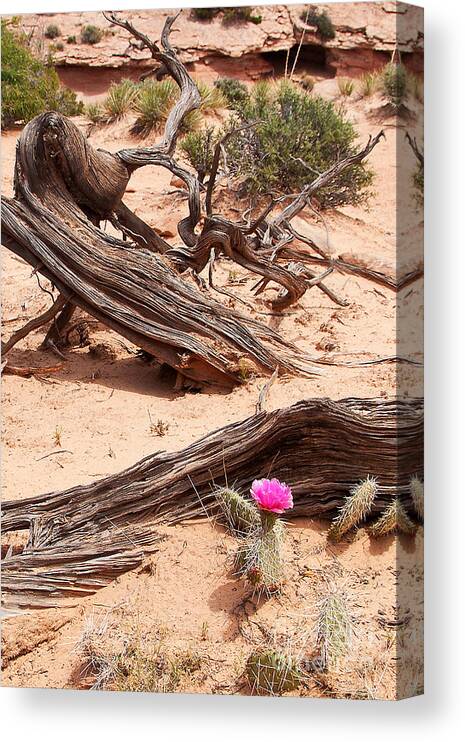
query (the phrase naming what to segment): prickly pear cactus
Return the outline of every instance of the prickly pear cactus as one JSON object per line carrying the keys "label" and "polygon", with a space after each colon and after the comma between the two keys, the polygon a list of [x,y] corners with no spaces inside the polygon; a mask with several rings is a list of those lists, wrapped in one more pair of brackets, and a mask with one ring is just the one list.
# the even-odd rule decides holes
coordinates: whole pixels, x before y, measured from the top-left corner
{"label": "prickly pear cactus", "polygon": [[277,651],[271,649],[254,653],[248,658],[246,666],[246,672],[249,684],[252,690],[258,693],[273,695],[277,695],[298,688],[303,678],[302,673],[295,659]]}

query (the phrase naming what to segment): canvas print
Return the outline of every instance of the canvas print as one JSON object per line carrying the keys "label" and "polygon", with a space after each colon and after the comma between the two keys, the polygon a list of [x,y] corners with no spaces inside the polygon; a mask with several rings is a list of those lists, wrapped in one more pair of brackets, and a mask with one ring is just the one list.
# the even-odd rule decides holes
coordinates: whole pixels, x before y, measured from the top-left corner
{"label": "canvas print", "polygon": [[397,2],[305,4],[31,14],[2,16],[2,609],[2,682],[4,686],[124,692],[231,694],[365,700],[406,698],[423,693],[423,175],[423,9]]}

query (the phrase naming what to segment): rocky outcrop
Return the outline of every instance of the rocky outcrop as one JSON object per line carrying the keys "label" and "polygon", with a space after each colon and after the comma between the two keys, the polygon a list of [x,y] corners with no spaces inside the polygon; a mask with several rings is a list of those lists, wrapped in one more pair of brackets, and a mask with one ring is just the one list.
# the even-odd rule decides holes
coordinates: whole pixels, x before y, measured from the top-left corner
{"label": "rocky outcrop", "polygon": [[[179,31],[173,39],[179,49],[182,61],[186,63],[205,61],[213,57],[237,58],[269,52],[285,51],[299,43],[304,33],[303,45],[325,48],[326,64],[336,73],[353,74],[379,66],[396,47],[409,59],[411,66],[420,69],[422,65],[423,43],[423,12],[421,8],[394,2],[318,4],[320,10],[325,9],[332,20],[336,33],[335,38],[325,41],[319,36],[316,28],[305,24],[302,20],[303,5],[256,6],[263,20],[258,24],[244,22],[225,25],[220,15],[210,21],[198,21],[186,9],[175,23]],[[100,12],[27,15],[21,17],[21,26],[28,32],[34,31],[35,38],[50,48],[58,66],[119,68],[124,67],[144,67],[152,64],[147,50],[142,51],[129,43],[127,35],[123,30],[109,23]],[[152,38],[159,38],[166,16],[175,12],[168,10],[127,11],[125,16]],[[105,32],[101,41],[94,45],[83,44],[80,39],[81,27],[87,24],[97,25]],[[43,36],[46,28],[50,23],[57,24],[61,33],[60,38],[50,41]]]}

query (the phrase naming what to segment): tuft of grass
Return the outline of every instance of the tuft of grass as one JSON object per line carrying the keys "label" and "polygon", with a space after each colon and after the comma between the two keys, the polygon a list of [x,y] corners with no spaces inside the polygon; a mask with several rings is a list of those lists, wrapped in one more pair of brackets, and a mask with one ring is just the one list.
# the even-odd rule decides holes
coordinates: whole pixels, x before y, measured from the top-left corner
{"label": "tuft of grass", "polygon": [[257,25],[262,22],[262,16],[254,13],[252,6],[240,6],[238,7],[227,7],[223,9],[223,23],[227,25],[250,22]]}
{"label": "tuft of grass", "polygon": [[106,99],[103,104],[103,111],[106,122],[110,123],[121,119],[133,108],[138,94],[138,87],[131,79],[124,79],[119,83],[111,83]]}
{"label": "tuft of grass", "polygon": [[385,96],[395,108],[400,108],[406,97],[408,92],[407,79],[407,74],[405,68],[401,63],[389,62],[384,68],[381,75],[382,89]]}
{"label": "tuft of grass", "polygon": [[345,97],[350,97],[354,91],[355,85],[354,81],[349,78],[338,78],[338,86],[340,94]]}
{"label": "tuft of grass", "polygon": [[366,73],[361,77],[360,82],[360,92],[362,96],[367,97],[371,97],[376,90],[379,83],[379,76],[375,73]]}
{"label": "tuft of grass", "polygon": [[304,74],[300,80],[301,85],[307,93],[311,92],[313,90],[315,83],[315,79],[310,75],[306,73],[307,74]]}
{"label": "tuft of grass", "polygon": [[374,537],[379,537],[393,533],[403,533],[411,536],[415,533],[417,526],[410,518],[407,513],[399,498],[394,498],[391,504],[385,510],[379,518],[369,529],[370,535]]}
{"label": "tuft of grass", "polygon": [[52,40],[59,37],[61,34],[61,32],[59,28],[56,24],[49,24],[46,29],[44,33],[45,37]]}
{"label": "tuft of grass", "polygon": [[353,622],[348,610],[344,594],[333,591],[323,597],[318,604],[317,631],[317,642],[320,649],[324,669],[335,669],[342,657],[346,655],[350,647],[353,633]]}
{"label": "tuft of grass", "polygon": [[81,41],[86,44],[94,45],[101,41],[104,34],[102,29],[94,25],[89,24],[82,27],[81,32]]}
{"label": "tuft of grass", "polygon": [[271,649],[263,649],[250,655],[246,663],[246,676],[252,692],[269,695],[279,695],[285,692],[297,689],[303,680],[303,674],[300,669],[298,661],[290,655]]}
{"label": "tuft of grass", "polygon": [[222,514],[231,532],[237,536],[243,536],[260,526],[260,517],[257,509],[252,502],[241,495],[234,489],[227,487],[218,487],[214,492],[215,498],[220,508]]}
{"label": "tuft of grass", "polygon": [[206,113],[211,113],[227,107],[228,103],[227,99],[220,88],[216,85],[210,86],[206,83],[202,81],[195,81],[198,90],[200,94],[201,100],[200,109]]}
{"label": "tuft of grass", "polygon": [[151,415],[150,410],[147,410],[149,418],[150,426],[150,432],[152,435],[156,435],[160,437],[164,437],[169,431],[169,423],[165,423],[162,419],[158,419],[157,422],[153,422]]}
{"label": "tuft of grass", "polygon": [[212,20],[222,9],[218,7],[210,7],[208,8],[193,8],[191,11],[191,15],[195,20],[204,21]]}
{"label": "tuft of grass", "polygon": [[138,116],[131,129],[132,133],[143,136],[147,136],[154,131],[158,130],[165,121],[176,96],[176,88],[174,82],[170,80],[164,80],[160,82],[152,80],[146,80],[139,88],[138,94],[134,104],[134,109]]}
{"label": "tuft of grass", "polygon": [[416,476],[413,476],[410,481],[410,491],[411,497],[413,504],[414,509],[419,518],[422,520],[424,519],[424,486],[420,479]]}
{"label": "tuft of grass", "polygon": [[337,516],[334,520],[328,532],[328,538],[334,541],[338,541],[345,533],[365,519],[371,510],[375,498],[378,490],[377,480],[369,476],[367,478],[354,487],[346,498]]}
{"label": "tuft of grass", "polygon": [[96,124],[103,123],[105,120],[105,114],[103,109],[101,105],[97,104],[88,104],[85,109],[85,114],[88,119],[91,123]]}
{"label": "tuft of grass", "polygon": [[76,36],[74,35],[70,35],[69,37],[68,35],[67,42],[69,44],[75,44],[77,43]]}
{"label": "tuft of grass", "polygon": [[61,448],[62,444],[61,437],[62,431],[61,427],[57,425],[54,432],[53,437],[54,445]]}

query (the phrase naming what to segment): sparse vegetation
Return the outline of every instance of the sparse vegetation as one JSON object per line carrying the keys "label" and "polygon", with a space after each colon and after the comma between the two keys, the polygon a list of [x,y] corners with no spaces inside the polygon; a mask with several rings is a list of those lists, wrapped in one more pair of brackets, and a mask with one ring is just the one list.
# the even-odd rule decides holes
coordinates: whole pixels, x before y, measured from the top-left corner
{"label": "sparse vegetation", "polygon": [[75,44],[77,43],[76,36],[74,35],[70,35],[69,37],[68,35],[67,42],[69,44]]}
{"label": "sparse vegetation", "polygon": [[300,80],[301,85],[307,92],[311,92],[313,89],[315,84],[315,80],[312,76],[308,74],[304,74]]}
{"label": "sparse vegetation", "polygon": [[152,419],[151,414],[149,410],[147,410],[149,418],[150,424],[150,430],[151,434],[156,435],[160,437],[164,437],[169,431],[169,423],[165,423],[162,419],[158,419],[155,423]]}
{"label": "sparse vegetation", "polygon": [[218,134],[213,127],[208,127],[201,131],[188,133],[182,140],[180,144],[180,148],[186,155],[189,162],[196,171],[200,182],[203,183],[205,178],[210,172],[212,164],[214,149],[218,139]]}
{"label": "sparse vegetation", "polygon": [[209,7],[207,8],[193,8],[191,11],[191,16],[196,20],[203,21],[207,20],[211,20],[222,10],[218,7]]}
{"label": "sparse vegetation", "polygon": [[342,96],[347,97],[351,96],[355,88],[355,84],[353,80],[349,78],[338,78],[337,82],[338,82],[339,93],[340,92]]}
{"label": "sparse vegetation", "polygon": [[227,7],[223,9],[223,22],[226,24],[231,24],[245,22],[249,22],[259,25],[262,21],[262,16],[258,14],[254,14],[253,8],[250,6],[239,6],[237,7]]}
{"label": "sparse vegetation", "polygon": [[[243,178],[243,193],[256,194],[269,192],[288,193],[298,190],[337,161],[355,152],[356,132],[352,124],[334,104],[318,96],[309,96],[298,87],[286,81],[276,85],[264,82],[257,83],[241,106],[241,112],[231,118],[229,125],[232,129],[246,122],[258,122],[254,126],[231,137],[226,146],[228,153],[228,162],[236,175]],[[366,198],[372,179],[372,173],[365,164],[357,164],[348,168],[333,180],[330,187],[321,189],[318,194],[319,203],[323,207],[362,203]]]}
{"label": "sparse vegetation", "polygon": [[391,61],[384,68],[381,75],[382,89],[385,96],[395,108],[400,108],[406,97],[408,91],[407,82],[407,74],[405,68],[402,64]]}
{"label": "sparse vegetation", "polygon": [[83,111],[83,104],[78,101],[74,92],[60,84],[59,77],[52,66],[36,58],[31,50],[28,37],[16,29],[8,21],[2,20],[1,70],[2,90],[2,127],[8,127],[17,122],[25,123],[44,111],[54,110],[69,116],[75,115]]}
{"label": "sparse vegetation", "polygon": [[81,30],[81,41],[86,44],[94,45],[101,41],[104,34],[102,29],[94,25],[84,25]]}
{"label": "sparse vegetation", "polygon": [[230,107],[234,108],[240,105],[248,99],[248,89],[246,85],[240,81],[233,78],[220,78],[215,81],[214,85],[223,95]]}
{"label": "sparse vegetation", "polygon": [[61,32],[59,28],[56,24],[49,24],[46,29],[44,33],[45,37],[52,40],[60,36]]}
{"label": "sparse vegetation", "polygon": [[91,123],[96,124],[104,122],[105,116],[102,106],[98,104],[88,104],[85,109],[85,114]]}
{"label": "sparse vegetation", "polygon": [[369,97],[373,95],[376,89],[379,84],[379,75],[375,73],[366,73],[361,77],[360,82],[360,91],[361,95],[365,97]]}
{"label": "sparse vegetation", "polygon": [[60,447],[61,447],[62,443],[61,438],[62,433],[62,429],[58,426],[56,426],[53,436],[53,441],[55,446]]}
{"label": "sparse vegetation", "polygon": [[106,122],[110,123],[118,120],[125,116],[134,106],[138,92],[138,87],[131,79],[124,79],[119,83],[111,83],[106,99],[103,104],[103,115]]}
{"label": "sparse vegetation", "polygon": [[318,33],[322,39],[327,40],[335,38],[336,32],[333,23],[325,10],[320,12],[316,6],[310,6],[303,10],[300,16],[301,20],[308,25],[316,27]]}
{"label": "sparse vegetation", "polygon": [[151,80],[147,80],[140,87],[137,97],[134,104],[134,109],[137,114],[137,118],[131,129],[132,133],[144,136],[149,135],[152,131],[157,130],[166,119],[176,94],[175,84],[170,80],[166,80],[159,82]]}

